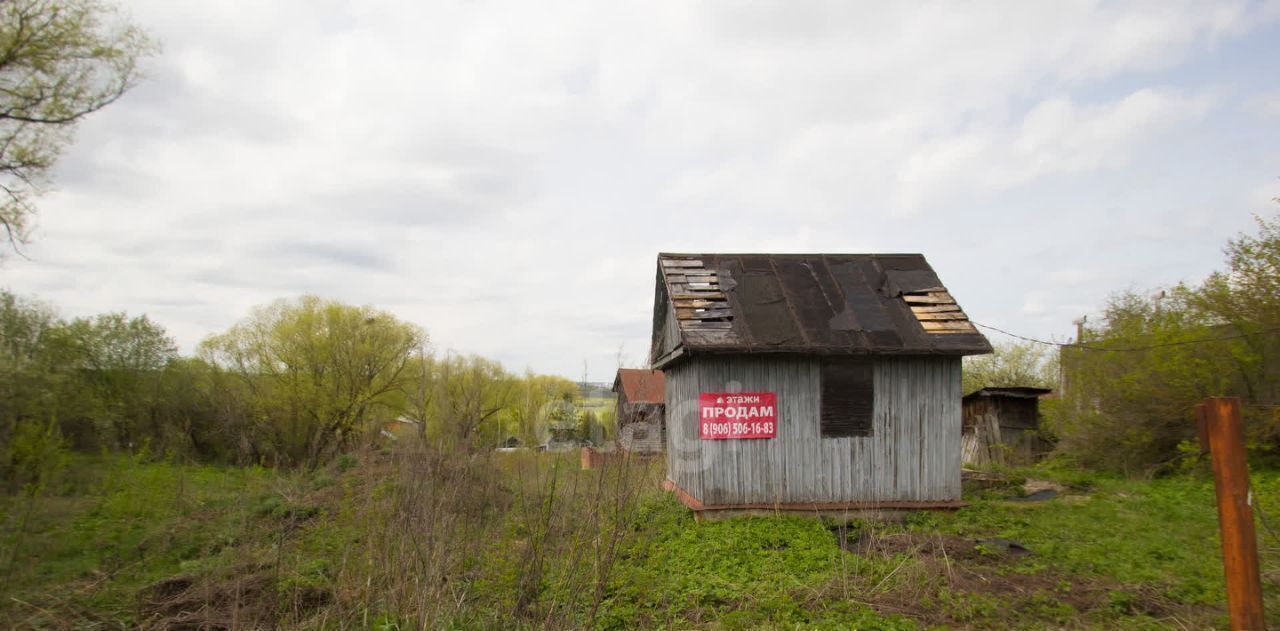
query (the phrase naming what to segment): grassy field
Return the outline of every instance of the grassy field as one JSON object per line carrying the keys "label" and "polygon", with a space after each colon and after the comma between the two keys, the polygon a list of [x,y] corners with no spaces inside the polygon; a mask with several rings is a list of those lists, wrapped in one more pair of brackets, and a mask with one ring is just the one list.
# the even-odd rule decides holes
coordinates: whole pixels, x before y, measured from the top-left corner
{"label": "grassy field", "polygon": [[[531,454],[467,461],[371,452],[349,456],[314,474],[146,462],[128,457],[79,458],[47,497],[0,497],[1,620],[15,628],[252,628],[279,625],[301,628],[671,628],[743,629],[1086,628],[1226,628],[1212,482],[1194,475],[1147,481],[1120,480],[1049,468],[1012,472],[1009,484],[967,493],[971,506],[952,513],[920,513],[901,524],[854,523],[849,529],[794,515],[701,523],[657,487],[661,463],[613,464],[608,471],[578,471],[574,457]],[[1266,528],[1260,530],[1266,600],[1273,624],[1280,624],[1280,547]],[[1057,482],[1066,490],[1042,503],[1013,501],[1022,475]],[[1255,473],[1255,495],[1267,514],[1280,515],[1280,475]],[[1000,540],[1013,540],[1031,552],[1015,555]]]}
{"label": "grassy field", "polygon": [[595,397],[593,398],[583,398],[578,404],[579,409],[592,411],[598,413],[607,410],[613,409],[616,403],[615,398],[605,397]]}

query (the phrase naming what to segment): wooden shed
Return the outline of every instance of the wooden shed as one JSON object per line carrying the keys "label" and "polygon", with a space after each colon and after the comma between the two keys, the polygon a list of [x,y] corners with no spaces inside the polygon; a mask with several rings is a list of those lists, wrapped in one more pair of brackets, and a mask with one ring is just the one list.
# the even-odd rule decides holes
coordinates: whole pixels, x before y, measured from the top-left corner
{"label": "wooden shed", "polygon": [[630,452],[644,454],[662,453],[665,440],[664,407],[664,376],[661,370],[633,369],[619,369],[613,387],[616,397],[616,420],[619,433],[619,445]]}
{"label": "wooden shed", "polygon": [[976,466],[985,466],[989,464],[1030,464],[1039,459],[1048,448],[1039,431],[1040,414],[1038,405],[1040,397],[1052,393],[1050,389],[1034,387],[987,387],[966,395],[962,402],[962,456],[964,463]]}
{"label": "wooden shed", "polygon": [[975,328],[920,254],[659,254],[650,361],[666,375],[667,486],[694,510],[823,510],[943,508],[960,505],[961,357],[992,352],[988,341]]}

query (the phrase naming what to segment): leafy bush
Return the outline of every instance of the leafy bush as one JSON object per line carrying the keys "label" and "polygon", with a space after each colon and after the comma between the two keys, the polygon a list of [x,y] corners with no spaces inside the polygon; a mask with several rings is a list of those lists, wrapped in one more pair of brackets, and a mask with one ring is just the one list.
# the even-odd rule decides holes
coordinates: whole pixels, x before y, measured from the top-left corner
{"label": "leafy bush", "polygon": [[1178,445],[1196,438],[1193,406],[1208,396],[1239,396],[1245,401],[1244,416],[1252,450],[1259,455],[1280,456],[1280,430],[1276,430],[1276,407],[1280,400],[1280,302],[1280,216],[1269,220],[1259,219],[1257,235],[1241,235],[1227,244],[1228,267],[1199,285],[1184,284],[1147,294],[1132,291],[1116,294],[1108,300],[1101,323],[1083,330],[1082,348],[1064,347],[1060,360],[1067,387],[1061,402],[1048,412],[1048,425],[1061,439],[1058,449],[1082,466],[1134,475],[1149,475],[1177,470],[1187,455]]}

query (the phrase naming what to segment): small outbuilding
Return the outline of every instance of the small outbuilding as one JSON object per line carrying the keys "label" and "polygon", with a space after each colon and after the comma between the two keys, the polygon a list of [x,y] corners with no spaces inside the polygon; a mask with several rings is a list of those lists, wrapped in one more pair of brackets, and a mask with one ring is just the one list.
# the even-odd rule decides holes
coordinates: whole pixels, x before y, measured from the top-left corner
{"label": "small outbuilding", "polygon": [[830,511],[958,507],[961,493],[961,357],[991,352],[991,348],[920,254],[659,254],[652,331],[651,365],[665,373],[665,405],[667,428],[667,485],[691,509],[724,511],[779,510]]}
{"label": "small outbuilding", "polygon": [[635,369],[619,369],[612,388],[616,396],[616,421],[621,449],[640,454],[661,454],[665,441],[664,396],[664,376],[661,370]]}
{"label": "small outbuilding", "polygon": [[1040,458],[1047,450],[1049,446],[1040,433],[1039,398],[1052,393],[1050,389],[1035,387],[985,387],[963,397],[962,449],[964,463],[980,467],[992,464],[1031,464]]}

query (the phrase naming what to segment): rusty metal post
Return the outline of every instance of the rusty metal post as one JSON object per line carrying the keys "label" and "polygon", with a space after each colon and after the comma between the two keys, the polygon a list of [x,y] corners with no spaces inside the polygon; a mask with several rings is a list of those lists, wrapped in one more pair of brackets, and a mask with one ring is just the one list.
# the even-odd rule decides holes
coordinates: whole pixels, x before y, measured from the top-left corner
{"label": "rusty metal post", "polygon": [[1238,397],[1213,397],[1197,407],[1197,416],[1203,411],[1207,426],[1219,515],[1228,605],[1232,629],[1252,631],[1266,629],[1263,616],[1256,536],[1253,519],[1245,449]]}

